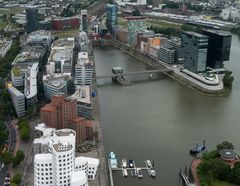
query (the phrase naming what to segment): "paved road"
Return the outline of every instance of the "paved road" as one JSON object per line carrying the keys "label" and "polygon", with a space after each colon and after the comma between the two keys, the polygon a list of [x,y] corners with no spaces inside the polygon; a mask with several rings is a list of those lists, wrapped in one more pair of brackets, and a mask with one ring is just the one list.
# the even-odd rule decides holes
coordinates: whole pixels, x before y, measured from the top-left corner
{"label": "paved road", "polygon": [[[10,152],[14,152],[15,147],[16,143],[16,132],[14,128],[11,123],[11,120],[9,120],[5,122],[5,124],[9,132],[9,137],[8,141],[9,141],[8,151]],[[8,170],[8,166],[6,166],[1,170],[0,175],[0,184],[1,186],[4,185],[4,180]]]}

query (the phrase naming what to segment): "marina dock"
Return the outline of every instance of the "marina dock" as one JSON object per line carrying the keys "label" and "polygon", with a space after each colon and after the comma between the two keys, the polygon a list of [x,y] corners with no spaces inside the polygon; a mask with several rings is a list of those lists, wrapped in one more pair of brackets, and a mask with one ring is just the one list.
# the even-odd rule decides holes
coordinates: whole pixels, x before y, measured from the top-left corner
{"label": "marina dock", "polygon": [[[110,180],[110,185],[113,186],[114,186],[113,175],[113,171],[121,171],[123,175],[123,177],[127,177],[129,172],[130,172],[132,177],[136,177],[141,178],[143,177],[142,171],[147,171],[150,177],[155,177],[155,175],[152,175],[151,172],[153,169],[155,174],[155,171],[152,166],[150,168],[146,162],[151,160],[144,161],[145,166],[137,167],[135,163],[133,163],[132,167],[128,166],[130,165],[125,165],[124,167],[123,163],[118,166],[117,159],[114,153],[112,151],[109,155],[108,164]],[[133,160],[131,161],[135,162]]]}

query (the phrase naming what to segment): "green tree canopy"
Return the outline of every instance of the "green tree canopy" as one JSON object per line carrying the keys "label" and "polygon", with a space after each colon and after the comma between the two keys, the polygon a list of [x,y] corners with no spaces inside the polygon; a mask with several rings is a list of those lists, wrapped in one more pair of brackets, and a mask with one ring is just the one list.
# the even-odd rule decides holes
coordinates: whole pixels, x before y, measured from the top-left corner
{"label": "green tree canopy", "polygon": [[219,144],[216,146],[218,151],[222,150],[223,149],[234,149],[234,145],[231,143],[227,141],[224,141],[220,144]]}
{"label": "green tree canopy", "polygon": [[225,87],[230,90],[232,89],[232,84],[234,80],[234,78],[231,71],[226,71],[223,79],[224,87]]}
{"label": "green tree canopy", "polygon": [[20,164],[23,159],[24,161],[25,156],[23,152],[23,151],[18,150],[16,153],[16,155],[13,160],[13,167],[15,167]]}
{"label": "green tree canopy", "polygon": [[14,177],[12,178],[11,182],[16,184],[19,185],[21,183],[22,177],[20,173],[16,173]]}
{"label": "green tree canopy", "polygon": [[1,154],[1,157],[4,163],[8,165],[13,161],[13,154],[9,152],[5,152]]}

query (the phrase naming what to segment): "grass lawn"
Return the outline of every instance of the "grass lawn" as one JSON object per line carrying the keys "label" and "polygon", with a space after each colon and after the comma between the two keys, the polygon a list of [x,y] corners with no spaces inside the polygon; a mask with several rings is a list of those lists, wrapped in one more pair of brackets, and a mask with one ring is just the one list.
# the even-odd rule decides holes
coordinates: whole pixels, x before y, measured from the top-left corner
{"label": "grass lawn", "polygon": [[53,36],[60,38],[70,37],[74,37],[78,36],[79,32],[79,31],[78,27],[77,29],[66,29],[61,31],[57,31],[53,32]]}
{"label": "grass lawn", "polygon": [[6,21],[2,21],[1,19],[0,24],[0,30],[2,30],[7,26],[8,22]]}
{"label": "grass lawn", "polygon": [[216,181],[210,186],[238,186],[230,183],[217,180],[218,181]]}

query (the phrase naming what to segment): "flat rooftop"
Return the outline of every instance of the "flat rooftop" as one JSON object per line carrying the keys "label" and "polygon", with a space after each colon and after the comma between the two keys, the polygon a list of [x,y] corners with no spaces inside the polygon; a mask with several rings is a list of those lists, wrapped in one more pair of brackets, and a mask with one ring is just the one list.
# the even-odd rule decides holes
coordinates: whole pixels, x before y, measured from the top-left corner
{"label": "flat rooftop", "polygon": [[65,47],[74,48],[74,44],[75,40],[74,38],[63,38],[59,39],[55,41],[54,42],[52,46],[52,48],[55,47]]}
{"label": "flat rooftop", "polygon": [[182,33],[184,33],[188,35],[194,36],[200,38],[208,38],[208,36],[198,33],[190,31],[185,31]]}
{"label": "flat rooftop", "polygon": [[71,136],[76,135],[75,131],[70,129],[62,129],[54,131],[54,134],[57,136],[62,136],[60,137],[65,136]]}
{"label": "flat rooftop", "polygon": [[77,102],[81,102],[85,103],[90,104],[92,103],[91,96],[91,87],[89,86],[78,86],[76,87],[76,91],[72,96],[68,97],[72,99],[77,99]]}
{"label": "flat rooftop", "polygon": [[43,30],[36,30],[38,31],[31,32],[29,35],[29,37],[36,36],[40,37],[45,36],[49,36],[51,33],[51,31]]}

